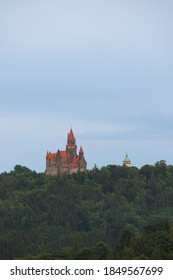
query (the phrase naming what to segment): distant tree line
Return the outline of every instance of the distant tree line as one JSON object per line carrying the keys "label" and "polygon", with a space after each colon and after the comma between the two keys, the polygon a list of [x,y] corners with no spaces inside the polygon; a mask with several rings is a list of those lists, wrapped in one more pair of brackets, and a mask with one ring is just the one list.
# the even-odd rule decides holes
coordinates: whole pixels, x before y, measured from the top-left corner
{"label": "distant tree line", "polygon": [[60,177],[52,176],[46,176],[42,173],[37,173],[17,164],[12,172],[0,174],[0,259],[7,259],[173,259],[173,165],[168,165],[162,160],[153,165],[145,165],[139,169],[135,167],[130,168],[122,166],[110,165],[101,169],[95,168],[84,173],[76,173]]}

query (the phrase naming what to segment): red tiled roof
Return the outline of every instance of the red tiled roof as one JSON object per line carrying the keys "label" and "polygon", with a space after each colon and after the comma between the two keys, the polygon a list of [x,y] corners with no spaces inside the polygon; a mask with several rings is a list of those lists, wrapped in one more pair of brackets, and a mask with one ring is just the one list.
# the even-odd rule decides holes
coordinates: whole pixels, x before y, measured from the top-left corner
{"label": "red tiled roof", "polygon": [[63,159],[64,157],[64,159],[69,157],[66,151],[60,151],[60,155]]}
{"label": "red tiled roof", "polygon": [[49,159],[56,159],[56,153],[48,153],[48,151],[46,157]]}
{"label": "red tiled roof", "polygon": [[79,153],[83,153],[83,149],[81,145],[79,152]]}
{"label": "red tiled roof", "polygon": [[70,129],[70,133],[68,135],[68,139],[71,140],[75,140],[74,133],[73,135],[73,131],[74,130]]}
{"label": "red tiled roof", "polygon": [[73,157],[71,162],[70,165],[71,166],[77,166],[79,161],[79,157],[77,155],[73,155],[75,156]]}

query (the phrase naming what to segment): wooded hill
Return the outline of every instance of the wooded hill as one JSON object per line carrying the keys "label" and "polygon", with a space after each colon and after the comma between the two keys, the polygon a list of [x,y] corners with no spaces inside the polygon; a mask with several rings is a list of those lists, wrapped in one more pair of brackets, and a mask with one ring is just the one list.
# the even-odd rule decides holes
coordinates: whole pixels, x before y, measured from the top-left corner
{"label": "wooded hill", "polygon": [[7,259],[173,259],[173,167],[162,160],[153,165],[146,165],[139,169],[135,167],[130,168],[110,165],[101,169],[95,168],[85,173],[79,173],[60,177],[46,176],[42,173],[37,173],[17,164],[12,172],[0,174],[0,259]]}

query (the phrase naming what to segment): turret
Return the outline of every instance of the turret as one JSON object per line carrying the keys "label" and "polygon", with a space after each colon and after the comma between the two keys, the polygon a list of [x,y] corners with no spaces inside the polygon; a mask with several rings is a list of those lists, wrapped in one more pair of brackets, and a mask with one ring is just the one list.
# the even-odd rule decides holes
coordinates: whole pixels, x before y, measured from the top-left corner
{"label": "turret", "polygon": [[77,151],[76,140],[74,136],[73,130],[71,128],[70,133],[68,133],[67,138],[66,152],[69,153],[70,157],[74,156],[74,154],[75,156]]}
{"label": "turret", "polygon": [[83,149],[81,145],[79,152],[79,157],[80,155],[83,156],[84,152],[83,153]]}
{"label": "turret", "polygon": [[127,152],[123,162],[123,166],[131,167],[131,162],[129,158]]}

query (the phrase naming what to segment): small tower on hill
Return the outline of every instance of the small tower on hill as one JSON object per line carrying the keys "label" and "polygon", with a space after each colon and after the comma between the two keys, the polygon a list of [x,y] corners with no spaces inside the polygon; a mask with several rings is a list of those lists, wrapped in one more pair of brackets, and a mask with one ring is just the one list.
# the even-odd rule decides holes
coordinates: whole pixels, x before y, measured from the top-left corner
{"label": "small tower on hill", "polygon": [[131,167],[131,162],[129,158],[127,152],[123,162],[123,166]]}

